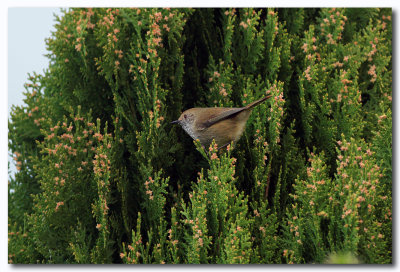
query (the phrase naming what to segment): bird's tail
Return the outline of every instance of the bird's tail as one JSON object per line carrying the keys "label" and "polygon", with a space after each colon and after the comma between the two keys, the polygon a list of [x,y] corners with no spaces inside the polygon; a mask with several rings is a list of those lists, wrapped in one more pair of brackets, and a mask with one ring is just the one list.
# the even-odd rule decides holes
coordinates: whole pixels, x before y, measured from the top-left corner
{"label": "bird's tail", "polygon": [[270,98],[271,97],[273,96],[271,95],[267,95],[269,96],[265,96],[265,97],[258,100],[249,104],[246,107],[245,105],[245,109],[250,109],[262,103],[266,100]]}

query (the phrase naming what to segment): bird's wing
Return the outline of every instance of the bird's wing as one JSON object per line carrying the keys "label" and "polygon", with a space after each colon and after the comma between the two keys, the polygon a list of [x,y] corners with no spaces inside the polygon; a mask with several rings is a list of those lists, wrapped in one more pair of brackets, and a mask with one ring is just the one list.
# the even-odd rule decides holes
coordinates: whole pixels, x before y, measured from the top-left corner
{"label": "bird's wing", "polygon": [[230,108],[232,109],[227,109],[227,110],[217,114],[216,115],[201,123],[199,126],[201,129],[205,129],[213,125],[218,122],[226,119],[231,117],[236,114],[237,114],[245,109],[246,108]]}
{"label": "bird's wing", "polygon": [[269,96],[266,96],[254,102],[249,104],[246,106],[244,107],[247,109],[253,108],[254,107],[261,103],[262,103],[266,100],[272,97],[272,95],[267,95]]}

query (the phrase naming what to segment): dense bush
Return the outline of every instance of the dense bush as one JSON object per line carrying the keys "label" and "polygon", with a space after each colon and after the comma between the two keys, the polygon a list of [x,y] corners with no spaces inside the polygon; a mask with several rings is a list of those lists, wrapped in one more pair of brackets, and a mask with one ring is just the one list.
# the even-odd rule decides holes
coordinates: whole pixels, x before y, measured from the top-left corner
{"label": "dense bush", "polygon": [[[9,181],[9,263],[313,263],[336,262],[343,256],[352,262],[392,263],[392,106],[391,9],[129,9],[68,9],[57,19],[56,30],[47,41],[49,67],[43,75],[33,74],[26,85],[25,105],[13,108],[9,125],[9,149],[14,157],[18,171]],[[269,93],[273,97],[254,109],[240,141],[221,153],[214,145],[206,147],[208,154],[180,128],[169,124],[187,108],[221,106],[240,107],[262,97]]]}

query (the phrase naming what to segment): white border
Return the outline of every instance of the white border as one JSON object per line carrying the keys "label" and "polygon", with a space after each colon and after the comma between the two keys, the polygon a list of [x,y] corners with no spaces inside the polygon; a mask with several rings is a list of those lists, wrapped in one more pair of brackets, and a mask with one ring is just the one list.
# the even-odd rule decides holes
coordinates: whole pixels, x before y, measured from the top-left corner
{"label": "white border", "polygon": [[[8,7],[107,7],[111,6],[128,7],[156,7],[160,6],[167,7],[287,7],[393,7],[393,45],[394,81],[400,78],[398,69],[395,69],[397,61],[396,38],[399,34],[396,17],[400,1],[388,0],[373,1],[369,0],[345,0],[327,1],[315,0],[299,1],[277,0],[270,1],[250,0],[245,1],[231,0],[197,0],[193,1],[171,0],[167,1],[155,0],[142,0],[126,1],[118,0],[112,1],[96,0],[88,0],[84,1],[72,0],[68,1],[48,0],[37,1],[31,0],[2,0],[0,4],[0,38],[1,50],[0,65],[1,69],[0,74],[0,104],[0,174],[0,190],[1,194],[0,201],[0,271],[10,271],[16,269],[20,271],[36,270],[59,269],[70,271],[79,271],[99,269],[130,269],[149,270],[160,268],[171,270],[180,269],[205,269],[209,270],[232,269],[280,270],[305,269],[319,269],[323,268],[344,270],[377,269],[377,266],[342,266],[338,267],[304,266],[224,266],[155,266],[151,267],[145,266],[66,266],[42,266],[13,266],[7,264],[8,239],[7,232],[7,216],[8,208],[7,186],[8,176],[7,172],[8,152],[7,141],[8,133],[7,120],[8,112],[7,102],[8,78],[7,69],[8,65],[7,61],[8,55],[7,51]],[[395,220],[393,226],[394,233],[393,250],[393,262],[398,264],[399,256],[397,249],[398,237],[395,232],[397,225]],[[393,137],[397,136],[398,120],[397,111],[393,105],[394,114]],[[393,170],[399,169],[399,164],[396,158],[398,151],[398,144],[394,144],[395,149],[393,154]],[[393,179],[394,188],[393,199],[399,195],[396,176],[394,172]],[[397,207],[398,201],[394,201],[393,218],[397,218]],[[379,265],[379,269],[397,269],[396,265],[383,267]],[[394,105],[397,98],[396,89],[393,90]],[[393,138],[393,143],[397,142],[397,139]],[[392,87],[397,87],[395,82]]]}

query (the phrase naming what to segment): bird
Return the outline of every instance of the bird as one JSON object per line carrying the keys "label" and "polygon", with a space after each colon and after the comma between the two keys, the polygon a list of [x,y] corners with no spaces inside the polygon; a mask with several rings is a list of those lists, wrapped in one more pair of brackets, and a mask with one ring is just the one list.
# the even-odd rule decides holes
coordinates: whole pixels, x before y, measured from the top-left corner
{"label": "bird", "polygon": [[235,144],[240,138],[243,133],[246,123],[254,107],[262,103],[272,96],[268,95],[243,107],[238,108],[216,107],[192,108],[183,112],[177,120],[171,122],[171,124],[179,124],[185,131],[188,134],[195,140],[199,140],[203,148],[210,146],[214,139],[219,149],[228,145],[233,142]]}

